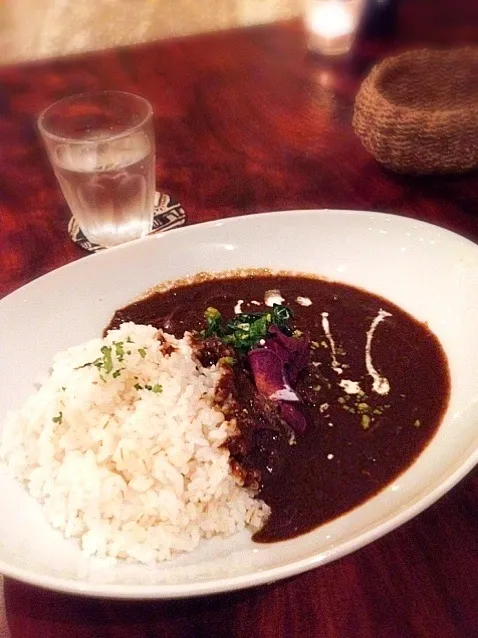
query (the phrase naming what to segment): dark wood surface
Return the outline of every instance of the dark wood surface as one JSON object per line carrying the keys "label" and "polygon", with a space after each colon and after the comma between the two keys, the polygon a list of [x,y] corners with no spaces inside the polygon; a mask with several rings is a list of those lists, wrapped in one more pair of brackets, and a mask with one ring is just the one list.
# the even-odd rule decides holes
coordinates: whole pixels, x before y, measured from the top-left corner
{"label": "dark wood surface", "polygon": [[[361,146],[350,126],[354,95],[368,66],[381,54],[415,44],[478,42],[478,20],[473,20],[473,2],[422,2],[403,2],[398,36],[394,42],[361,42],[349,60],[335,63],[306,54],[306,38],[298,22],[179,40],[68,59],[0,69],[0,297],[52,269],[85,255],[67,236],[68,212],[40,143],[34,122],[39,112],[51,102],[68,94],[96,89],[117,88],[141,94],[153,102],[156,117],[158,186],[177,197],[186,208],[189,223],[268,210],[320,207],[370,209],[397,213],[428,220],[478,240],[478,173],[458,177],[424,178],[399,177],[380,168]],[[288,581],[253,590],[193,601],[136,603],[81,599],[45,591],[8,580],[5,584],[7,614],[13,638],[85,638],[159,636],[175,638],[208,637],[266,638],[275,636],[345,638],[466,638],[478,635],[478,476],[475,471],[432,508],[401,528],[351,556]]]}

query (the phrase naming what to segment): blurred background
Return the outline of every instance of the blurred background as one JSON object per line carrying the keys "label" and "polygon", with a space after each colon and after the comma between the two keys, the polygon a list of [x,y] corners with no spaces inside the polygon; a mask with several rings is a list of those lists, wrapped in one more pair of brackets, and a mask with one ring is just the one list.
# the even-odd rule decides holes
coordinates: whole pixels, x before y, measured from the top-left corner
{"label": "blurred background", "polygon": [[[0,65],[54,57],[194,34],[286,20],[302,16],[309,0],[0,0]],[[398,11],[396,27],[402,41],[446,43],[474,41],[474,30],[478,20],[478,0],[364,0],[366,6],[380,13],[385,5],[393,5]]]}
{"label": "blurred background", "polygon": [[276,21],[297,16],[303,12],[304,0],[0,0],[0,64],[58,56],[184,35]]}

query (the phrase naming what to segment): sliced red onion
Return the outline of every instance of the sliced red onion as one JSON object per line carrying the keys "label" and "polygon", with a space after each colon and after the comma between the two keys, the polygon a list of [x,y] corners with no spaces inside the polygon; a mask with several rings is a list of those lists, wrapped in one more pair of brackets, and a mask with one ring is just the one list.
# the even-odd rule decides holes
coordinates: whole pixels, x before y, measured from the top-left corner
{"label": "sliced red onion", "polygon": [[262,394],[269,399],[278,401],[281,400],[298,401],[299,399],[286,380],[284,364],[279,355],[271,349],[264,347],[251,350],[248,356],[257,390]]}
{"label": "sliced red onion", "polygon": [[296,339],[283,334],[276,326],[270,326],[269,335],[264,346],[250,351],[248,356],[257,390],[270,400],[280,403],[281,414],[283,418],[296,433],[303,432],[306,426],[305,417],[295,404],[301,400],[291,386],[291,383],[295,383],[301,370],[307,365],[309,349],[308,339]]}
{"label": "sliced red onion", "polygon": [[271,349],[278,354],[286,367],[287,377],[291,384],[295,384],[301,370],[305,368],[307,364],[309,355],[309,341],[308,337],[300,338],[289,337],[280,331],[278,327],[274,325],[269,328],[269,333],[272,337],[266,341],[266,347]]}
{"label": "sliced red onion", "polygon": [[293,429],[295,433],[302,433],[305,431],[307,423],[305,417],[296,404],[281,402],[280,407],[282,417],[287,424]]}

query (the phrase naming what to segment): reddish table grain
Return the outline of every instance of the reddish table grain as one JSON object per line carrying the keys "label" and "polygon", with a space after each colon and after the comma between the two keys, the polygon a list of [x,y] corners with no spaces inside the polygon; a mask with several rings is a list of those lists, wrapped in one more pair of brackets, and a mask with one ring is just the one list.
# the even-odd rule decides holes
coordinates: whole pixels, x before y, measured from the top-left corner
{"label": "reddish table grain", "polygon": [[[353,99],[368,64],[387,50],[382,43],[363,42],[347,62],[333,63],[306,55],[305,36],[299,23],[291,23],[186,39],[0,70],[0,297],[58,266],[85,256],[67,236],[68,211],[38,138],[35,121],[39,112],[52,101],[76,92],[113,88],[141,94],[153,102],[156,122],[158,186],[180,199],[187,212],[189,223],[268,210],[320,207],[382,210],[427,220],[478,240],[478,176],[413,178],[394,175],[380,168],[361,146],[350,126]],[[478,474],[474,472],[425,513],[379,541],[335,563],[281,583],[238,593],[188,601],[135,603],[81,599],[49,592],[8,580],[5,584],[7,612],[13,638],[131,638],[165,636],[169,638],[272,638],[277,636],[340,638],[470,638],[478,632]],[[387,44],[389,50],[419,42],[478,41],[478,26],[472,28],[471,16],[445,33],[442,18],[419,30],[412,3],[405,3],[399,40]],[[420,2],[417,9],[423,12],[430,2]],[[473,11],[472,3],[456,0],[460,3]]]}

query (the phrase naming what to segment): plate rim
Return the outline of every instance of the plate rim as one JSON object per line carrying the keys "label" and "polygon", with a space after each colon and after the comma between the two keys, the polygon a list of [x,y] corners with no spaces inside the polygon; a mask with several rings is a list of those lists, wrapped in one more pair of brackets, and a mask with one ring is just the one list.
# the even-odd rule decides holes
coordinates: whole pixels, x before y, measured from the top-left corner
{"label": "plate rim", "polygon": [[370,216],[383,219],[390,218],[401,220],[397,223],[412,222],[425,229],[437,229],[451,235],[457,240],[478,249],[478,243],[459,233],[446,227],[413,217],[391,212],[370,211],[365,209],[332,208],[289,209],[256,213],[254,212],[189,224],[160,233],[152,234],[94,253],[86,253],[78,258],[51,270],[28,281],[24,284],[0,298],[0,303],[9,298],[22,292],[40,280],[54,276],[58,273],[74,267],[86,258],[99,260],[105,259],[105,255],[122,251],[145,242],[161,242],[166,237],[180,233],[186,235],[198,228],[204,228],[228,225],[233,225],[247,218],[265,218],[269,216],[285,216],[289,215],[316,216],[336,215],[345,217],[350,216]]}

